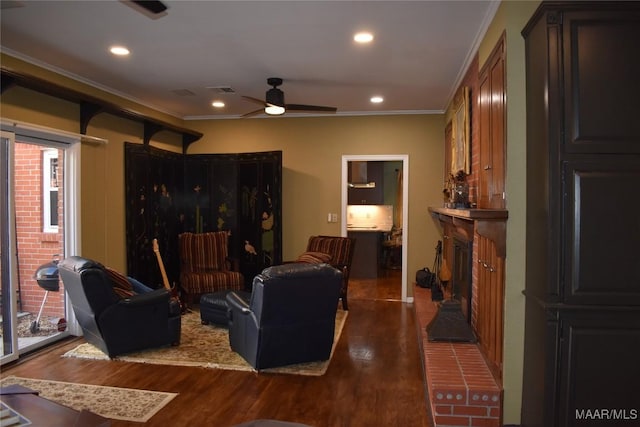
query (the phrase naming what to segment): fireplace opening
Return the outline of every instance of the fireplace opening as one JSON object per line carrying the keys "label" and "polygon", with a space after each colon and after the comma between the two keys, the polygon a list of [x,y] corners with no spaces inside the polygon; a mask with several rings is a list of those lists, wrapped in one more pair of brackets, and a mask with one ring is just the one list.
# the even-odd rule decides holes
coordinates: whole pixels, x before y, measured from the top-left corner
{"label": "fireplace opening", "polygon": [[446,299],[439,306],[438,312],[426,328],[429,341],[456,342],[476,343],[477,339],[471,327],[472,272],[472,262],[473,241],[454,236],[453,243],[452,275],[450,285],[450,298]]}
{"label": "fireplace opening", "polygon": [[452,299],[460,301],[461,309],[466,319],[467,323],[471,323],[472,282],[472,259],[473,241],[463,240],[454,236],[453,242],[452,281],[451,285]]}

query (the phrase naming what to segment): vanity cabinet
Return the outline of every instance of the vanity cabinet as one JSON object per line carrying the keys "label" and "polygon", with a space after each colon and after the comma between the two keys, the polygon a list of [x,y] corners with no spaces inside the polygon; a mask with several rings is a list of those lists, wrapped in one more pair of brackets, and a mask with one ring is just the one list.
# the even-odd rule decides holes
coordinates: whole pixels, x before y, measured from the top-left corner
{"label": "vanity cabinet", "polygon": [[527,125],[527,196],[524,379],[521,426],[546,426],[618,425],[614,419],[585,421],[579,416],[587,410],[610,408],[628,412],[637,408],[637,397],[640,393],[640,369],[638,349],[640,345],[640,270],[638,266],[640,235],[637,194],[640,187],[640,88],[637,81],[640,74],[640,57],[637,52],[637,42],[640,38],[640,4],[636,2],[543,2],[523,31],[526,47]]}

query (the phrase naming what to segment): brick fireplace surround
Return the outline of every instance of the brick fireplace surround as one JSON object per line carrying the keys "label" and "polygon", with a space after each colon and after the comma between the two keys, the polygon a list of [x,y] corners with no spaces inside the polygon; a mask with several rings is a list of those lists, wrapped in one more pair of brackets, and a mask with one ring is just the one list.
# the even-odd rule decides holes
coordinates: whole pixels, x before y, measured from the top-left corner
{"label": "brick fireplace surround", "polygon": [[430,408],[435,427],[501,427],[502,401],[502,389],[495,380],[476,344],[462,343],[429,342],[426,327],[437,313],[437,304],[431,301],[431,291],[416,286],[414,290],[414,303],[419,337],[421,338],[422,358],[424,365]]}

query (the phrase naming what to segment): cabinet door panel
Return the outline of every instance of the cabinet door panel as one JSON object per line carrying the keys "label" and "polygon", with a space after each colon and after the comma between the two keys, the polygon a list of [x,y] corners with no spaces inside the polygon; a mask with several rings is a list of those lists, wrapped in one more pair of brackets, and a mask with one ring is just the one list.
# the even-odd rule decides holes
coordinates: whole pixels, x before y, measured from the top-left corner
{"label": "cabinet door panel", "polygon": [[478,208],[488,208],[490,204],[490,184],[492,180],[492,173],[490,161],[491,153],[490,137],[491,117],[490,111],[491,95],[491,89],[490,80],[487,75],[483,73],[480,77],[479,90],[479,104],[480,154],[480,164],[478,188]]}
{"label": "cabinet door panel", "polygon": [[[491,136],[490,140],[491,152],[491,163],[492,171],[489,208],[493,208],[500,209],[505,207],[504,199],[505,179],[505,152],[506,148],[505,139],[505,83],[504,60],[501,53],[491,67]],[[502,46],[499,51],[502,53]]]}
{"label": "cabinet door panel", "polygon": [[[636,349],[640,348],[640,310],[631,312],[600,311],[595,313],[591,311],[561,312],[560,319],[562,333],[560,359],[556,369],[561,372],[557,404],[557,417],[559,426],[596,426],[637,424],[638,412],[638,396],[640,396],[640,366]],[[614,409],[626,412],[627,419],[619,418],[585,418],[585,411],[589,409],[593,411],[602,408]],[[635,417],[630,411],[635,410]]]}
{"label": "cabinet door panel", "polygon": [[640,185],[640,156],[622,159],[614,157],[604,160],[601,156],[598,160],[565,162],[564,173],[566,185],[564,249],[565,255],[565,301],[577,304],[627,305],[640,304],[640,270],[638,266],[640,242],[640,216],[637,210],[637,196]]}
{"label": "cabinet door panel", "polygon": [[477,235],[478,243],[478,278],[475,297],[477,301],[476,328],[480,347],[495,373],[501,376],[502,370],[503,340],[504,283],[504,259],[497,255],[495,242],[483,236]]}
{"label": "cabinet door panel", "polygon": [[479,192],[478,207],[501,209],[505,207],[504,193],[506,148],[505,139],[505,96],[506,98],[504,59],[504,38],[501,38],[479,75],[479,107],[480,151]]}
{"label": "cabinet door panel", "polygon": [[640,74],[640,60],[637,43],[640,38],[640,13],[617,14],[614,18],[610,13],[602,13],[596,17],[591,13],[567,13],[564,18],[564,50],[569,53],[565,56],[565,78],[567,83],[565,87],[567,135],[567,150],[574,152],[613,153],[640,153],[640,121],[637,116],[637,103],[640,98],[640,86],[637,81]]}

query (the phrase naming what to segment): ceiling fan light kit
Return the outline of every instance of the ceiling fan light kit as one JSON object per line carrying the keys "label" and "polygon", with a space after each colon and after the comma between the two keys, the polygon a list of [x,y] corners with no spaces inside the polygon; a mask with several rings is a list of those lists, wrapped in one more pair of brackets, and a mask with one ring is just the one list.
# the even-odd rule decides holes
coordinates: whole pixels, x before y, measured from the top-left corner
{"label": "ceiling fan light kit", "polygon": [[263,108],[246,113],[242,117],[244,118],[256,115],[263,112],[269,115],[281,115],[288,111],[301,111],[320,112],[335,113],[338,108],[324,106],[297,104],[285,104],[284,96],[284,92],[277,87],[283,84],[283,79],[275,77],[267,78],[267,83],[273,87],[266,92],[265,101],[248,96],[242,96],[243,99],[263,105]]}
{"label": "ceiling fan light kit", "polygon": [[267,105],[264,109],[265,113],[271,115],[280,115],[284,114],[285,110],[285,108],[280,106],[274,105]]}
{"label": "ceiling fan light kit", "polygon": [[266,92],[265,101],[265,106],[264,110],[266,114],[273,115],[279,115],[284,114],[285,110],[284,94],[277,86],[281,85],[283,81],[279,78],[269,78],[267,81],[269,85],[274,86]]}

